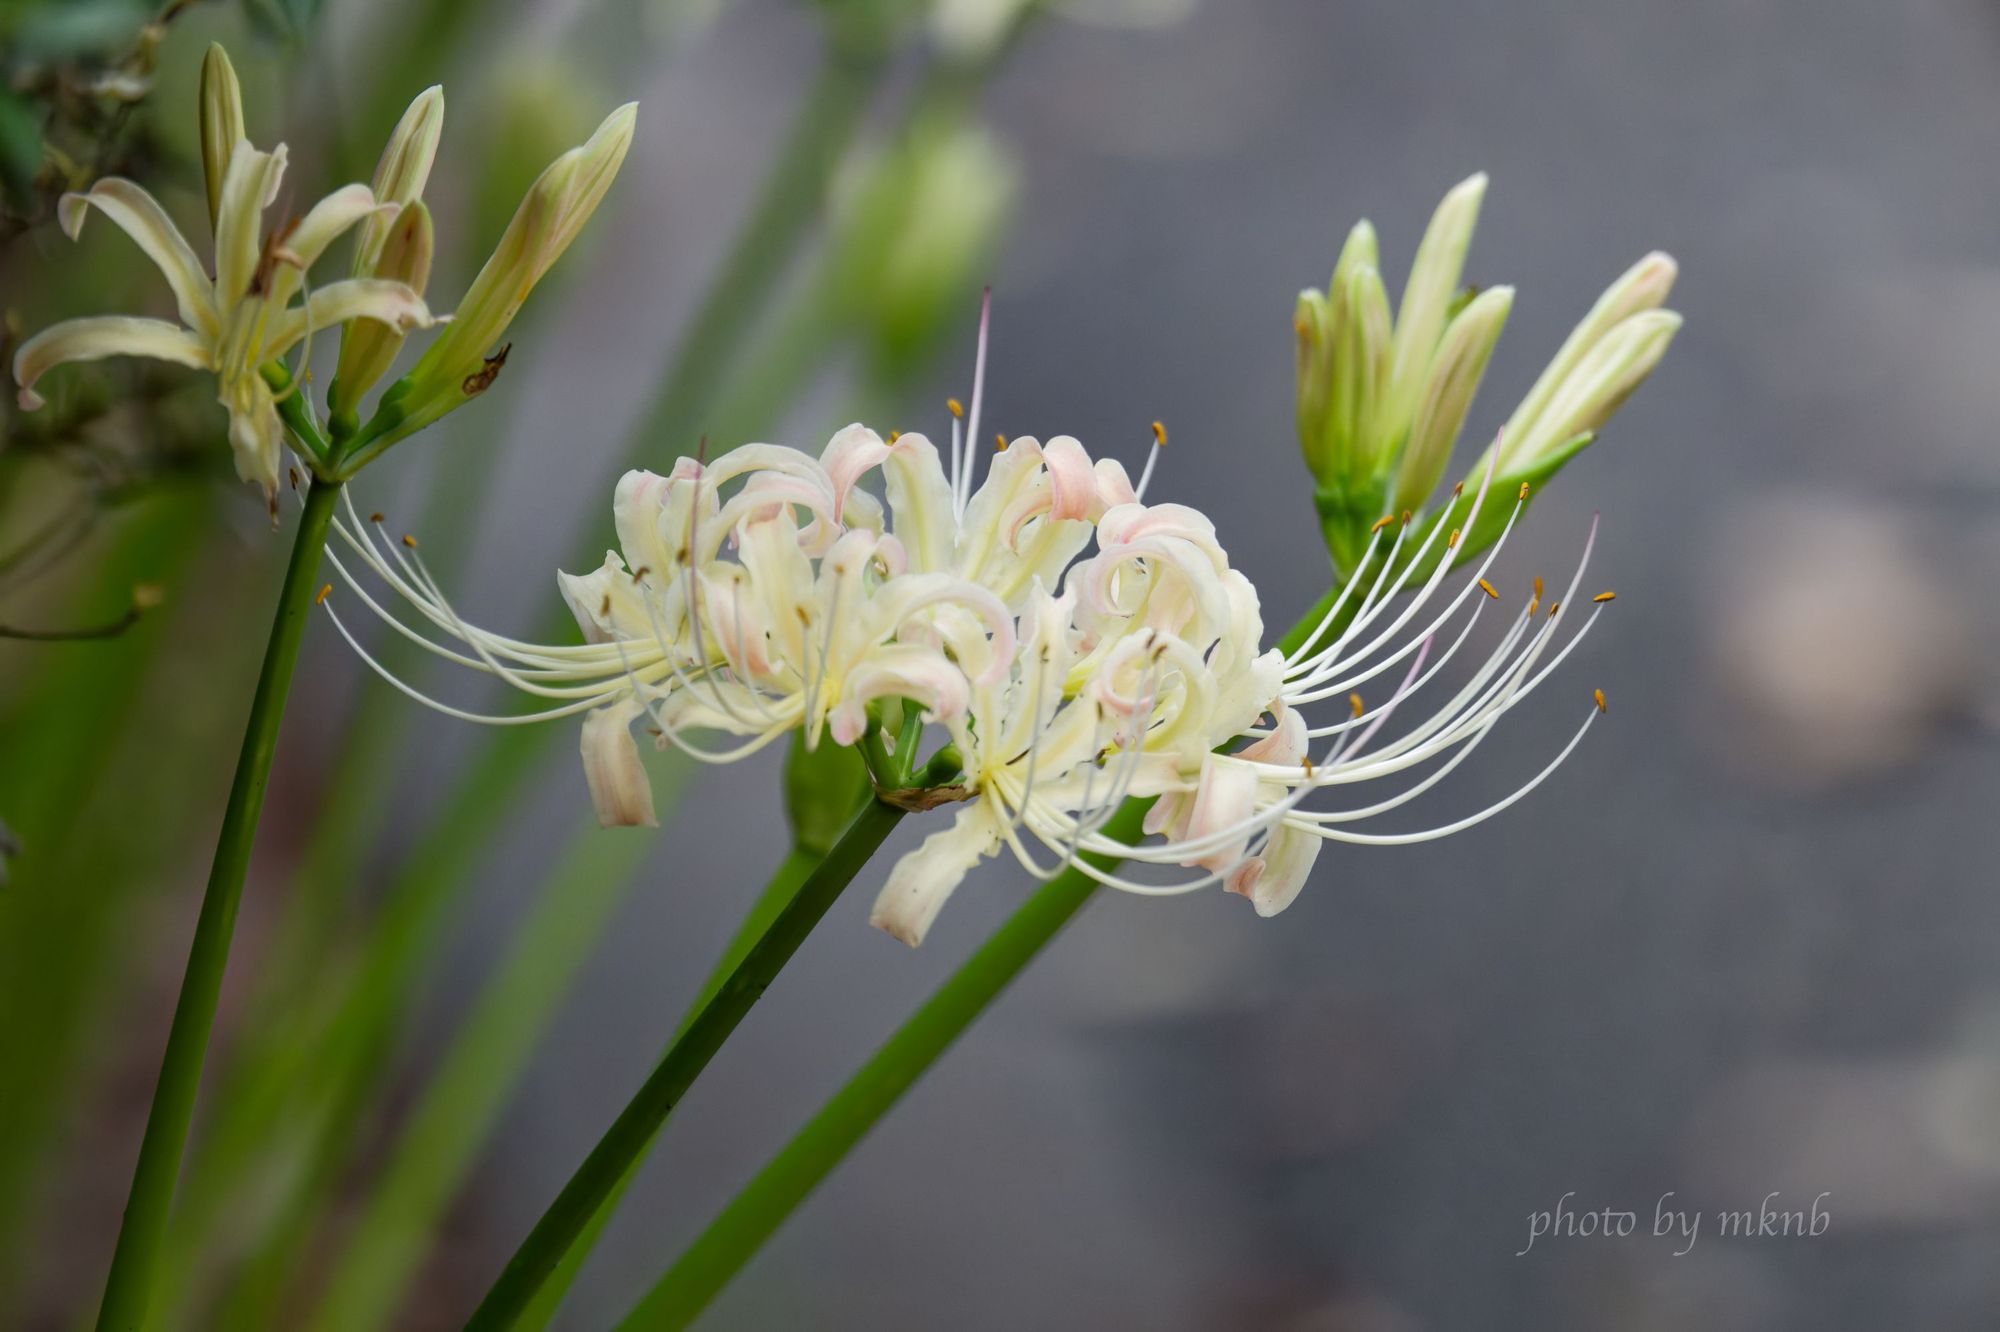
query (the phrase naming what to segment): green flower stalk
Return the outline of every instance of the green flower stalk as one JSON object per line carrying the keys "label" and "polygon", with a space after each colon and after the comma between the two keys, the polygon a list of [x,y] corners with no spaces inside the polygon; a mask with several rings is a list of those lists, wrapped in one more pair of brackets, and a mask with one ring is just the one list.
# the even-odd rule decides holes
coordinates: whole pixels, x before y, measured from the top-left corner
{"label": "green flower stalk", "polygon": [[[422,297],[434,241],[429,216],[420,201],[441,129],[442,93],[432,88],[416,100],[391,139],[372,184],[339,188],[300,216],[268,221],[288,162],[285,145],[261,152],[245,136],[240,89],[226,52],[213,45],[204,60],[199,93],[199,141],[215,242],[212,278],[159,202],[134,183],[111,177],[61,199],[58,217],[73,239],[92,208],[128,234],[159,267],[175,298],[179,323],[127,316],[94,316],[61,322],[22,342],[12,365],[23,410],[43,405],[36,383],[56,366],[118,355],[145,355],[213,373],[239,475],[263,488],[275,522],[285,446],[303,458],[311,480],[290,468],[292,488],[302,492],[302,515],[271,628],[98,1320],[100,1329],[139,1329],[145,1325],[287,695],[316,588],[321,555],[345,481],[381,450],[476,392],[473,365],[453,401],[414,422],[401,410],[356,432],[352,408],[337,414],[328,433],[311,399],[307,363],[312,337],[359,321],[381,327],[376,337],[343,338],[342,368],[357,393],[393,360],[403,333],[437,324]],[[467,313],[419,366],[452,374],[499,334],[602,199],[630,142],[636,108],[627,105],[608,119],[596,138],[550,167],[467,299]],[[314,287],[308,272],[336,240],[360,227],[353,277]],[[422,406],[430,382],[420,378],[412,386]]]}
{"label": "green flower stalk", "polygon": [[[1297,426],[1303,457],[1316,482],[1315,501],[1327,546],[1339,571],[1353,571],[1385,517],[1422,513],[1443,477],[1515,298],[1512,287],[1468,290],[1460,282],[1488,180],[1480,173],[1455,186],[1437,208],[1419,247],[1393,320],[1383,282],[1377,234],[1365,219],[1350,231],[1326,291],[1307,289],[1297,302]],[[1657,251],[1639,261],[1613,284],[1566,341],[1502,430],[1431,522],[1463,519],[1490,460],[1498,494],[1531,491],[1585,446],[1659,362],[1680,324],[1680,316],[1663,308],[1676,274],[1674,260]],[[1490,522],[1467,531],[1453,549],[1458,563],[1482,552],[1500,530]]]}

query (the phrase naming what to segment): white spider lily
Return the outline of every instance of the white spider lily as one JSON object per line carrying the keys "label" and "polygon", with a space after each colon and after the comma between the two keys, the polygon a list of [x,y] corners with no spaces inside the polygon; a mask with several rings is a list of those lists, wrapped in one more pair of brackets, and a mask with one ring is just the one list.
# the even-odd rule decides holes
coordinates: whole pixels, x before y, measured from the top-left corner
{"label": "white spider lily", "polygon": [[375,320],[402,331],[434,323],[422,297],[402,282],[370,278],[341,280],[313,290],[298,302],[307,268],[347,229],[385,210],[367,187],[357,184],[337,189],[295,222],[265,235],[261,216],[277,195],[287,160],[284,144],[267,154],[239,141],[229,159],[218,198],[214,277],[210,279],[189,244],[154,197],[132,181],[110,177],[59,201],[59,220],[67,235],[75,239],[93,206],[132,238],[163,273],[176,299],[180,323],[128,316],[93,316],[57,323],[22,343],[12,364],[23,409],[34,410],[44,402],[33,386],[57,364],[131,354],[210,370],[218,377],[218,399],[229,412],[229,435],[239,476],[275,495],[283,433],[273,394],[260,372],[311,335],[355,319]]}
{"label": "white spider lily", "polygon": [[[895,867],[875,906],[874,923],[914,946],[971,865],[1006,846],[1029,872],[1045,879],[1073,865],[1109,887],[1149,895],[1180,893],[1222,881],[1268,917],[1294,901],[1326,840],[1399,845],[1450,835],[1498,814],[1541,784],[1574,748],[1603,707],[1601,695],[1556,758],[1504,799],[1449,824],[1408,832],[1362,832],[1349,826],[1396,810],[1436,785],[1469,756],[1507,711],[1528,697],[1581,640],[1610,596],[1603,593],[1578,631],[1556,645],[1589,555],[1590,541],[1565,597],[1540,615],[1541,584],[1492,652],[1453,694],[1387,742],[1376,739],[1455,658],[1495,591],[1484,576],[1513,522],[1509,518],[1484,565],[1456,591],[1444,591],[1450,561],[1427,558],[1426,545],[1459,541],[1434,528],[1414,552],[1404,551],[1409,525],[1377,530],[1364,569],[1345,586],[1301,649],[1288,655],[1255,651],[1261,629],[1254,592],[1243,582],[1223,595],[1233,622],[1219,638],[1181,639],[1159,620],[1152,597],[1184,614],[1204,580],[1190,578],[1175,596],[1155,580],[1191,569],[1158,550],[1133,561],[1124,531],[1163,523],[1188,540],[1186,511],[1107,515],[1099,524],[1100,555],[1072,571],[1061,599],[1042,595],[1023,617],[1022,652],[1006,687],[975,695],[953,738],[966,756],[964,783],[978,798]],[[1153,588],[1150,597],[1121,587],[1128,604],[1146,608],[1106,651],[1091,640],[1117,615],[1090,616],[1078,601],[1105,582],[1104,560],[1118,565],[1114,583]],[[1158,796],[1143,825],[1147,840],[1124,841],[1100,831],[1120,802],[1131,796]],[[1320,791],[1365,782],[1395,784],[1398,789],[1365,804],[1319,811],[1305,802]],[[1079,853],[1201,872],[1166,883],[1097,868]],[[1369,709],[1354,691],[1393,671],[1401,679],[1384,703]],[[1314,727],[1304,710],[1331,698],[1344,710],[1339,720]],[[1239,734],[1252,741],[1234,754],[1214,752]],[[1355,611],[1338,634],[1329,633],[1351,601]],[[1256,714],[1269,710],[1274,725],[1255,727]],[[1453,637],[1442,654],[1432,648],[1445,633]]]}
{"label": "white spider lily", "polygon": [[[613,510],[622,547],[588,575],[559,575],[559,585],[588,641],[580,645],[528,644],[469,626],[453,611],[409,540],[397,543],[349,510],[335,528],[342,543],[435,629],[470,651],[446,647],[389,615],[334,554],[334,569],[379,616],[441,656],[499,677],[552,706],[523,716],[483,716],[435,702],[391,676],[405,693],[452,715],[493,724],[516,724],[587,712],[584,761],[601,820],[609,824],[651,821],[650,798],[641,799],[630,723],[646,716],[661,740],[707,762],[738,759],[799,728],[813,745],[824,735],[851,745],[867,730],[870,703],[900,697],[922,706],[928,719],[948,722],[964,710],[971,679],[1000,676],[1012,661],[1014,623],[1004,603],[988,589],[941,571],[911,568],[903,541],[882,529],[881,507],[808,454],[778,446],[752,443],[705,465],[684,459],[669,476],[629,472],[618,485]],[[850,426],[825,451],[836,459],[875,435]],[[723,749],[705,748],[688,731],[719,731],[743,739]],[[925,637],[949,635],[959,655],[950,659]],[[372,667],[377,666],[336,616],[336,623]]]}

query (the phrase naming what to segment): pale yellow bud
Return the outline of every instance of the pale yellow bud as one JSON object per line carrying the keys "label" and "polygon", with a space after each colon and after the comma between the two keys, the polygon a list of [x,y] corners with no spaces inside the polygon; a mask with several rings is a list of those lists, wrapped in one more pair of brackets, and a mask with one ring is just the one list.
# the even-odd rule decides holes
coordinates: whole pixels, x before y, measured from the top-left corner
{"label": "pale yellow bud", "polygon": [[1525,446],[1530,439],[1543,440],[1550,432],[1542,427],[1542,417],[1574,371],[1608,333],[1633,315],[1661,307],[1670,294],[1678,270],[1675,261],[1664,252],[1652,252],[1636,263],[1609,287],[1567,339],[1508,422],[1502,436],[1502,465],[1514,464],[1516,446]]}
{"label": "pale yellow bud", "polygon": [[397,427],[401,434],[434,420],[488,386],[487,358],[535,286],[570,245],[606,194],[624,159],[635,131],[637,103],[629,103],[610,114],[586,143],[559,156],[532,185],[493,252],[461,300],[449,326],[412,369],[406,393],[398,399],[406,419]]}
{"label": "pale yellow bud", "polygon": [[[404,332],[395,325],[376,320],[353,320],[344,325],[336,374],[330,397],[335,411],[356,408],[360,398],[391,366],[404,341]],[[370,270],[370,276],[403,282],[420,296],[426,290],[434,249],[433,226],[428,207],[419,200],[408,204],[391,222]]]}
{"label": "pale yellow bud", "polygon": [[1484,291],[1453,318],[1432,361],[1400,465],[1391,511],[1420,510],[1444,473],[1500,333],[1512,308],[1513,288],[1501,286]]}
{"label": "pale yellow bud", "polygon": [[1396,319],[1394,355],[1385,421],[1392,423],[1409,422],[1456,296],[1488,181],[1483,172],[1469,177],[1449,192],[1437,208],[1416,254]]}
{"label": "pale yellow bud", "polygon": [[209,215],[213,227],[219,216],[223,186],[229,162],[237,144],[247,137],[239,82],[225,49],[218,43],[211,43],[202,65],[199,84],[199,138]]}
{"label": "pale yellow bud", "polygon": [[1677,313],[1664,310],[1646,310],[1628,317],[1601,337],[1564,380],[1529,434],[1518,441],[1506,441],[1502,462],[1506,471],[1530,470],[1573,437],[1598,430],[1657,366],[1683,321]]}
{"label": "pale yellow bud", "polygon": [[[409,205],[420,199],[427,183],[441,135],[444,111],[443,88],[433,85],[412,101],[390,136],[370,184],[377,202]],[[356,241],[354,276],[396,276],[379,270],[378,261],[395,221],[395,215],[375,214],[365,221]],[[422,284],[412,283],[421,292]]]}
{"label": "pale yellow bud", "polygon": [[1382,410],[1392,350],[1392,319],[1386,289],[1376,268],[1359,262],[1350,268],[1335,297],[1333,332],[1333,379],[1328,411],[1336,440],[1332,458],[1334,466],[1354,478],[1367,477],[1380,462],[1384,440],[1372,426]]}

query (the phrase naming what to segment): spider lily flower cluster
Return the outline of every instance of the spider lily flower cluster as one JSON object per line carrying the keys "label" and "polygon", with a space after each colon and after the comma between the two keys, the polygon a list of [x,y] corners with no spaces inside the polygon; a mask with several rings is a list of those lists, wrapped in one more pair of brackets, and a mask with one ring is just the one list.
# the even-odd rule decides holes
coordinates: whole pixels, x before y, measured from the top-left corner
{"label": "spider lily flower cluster", "polygon": [[[1458,184],[1439,205],[1417,250],[1399,307],[1391,315],[1375,230],[1365,219],[1350,231],[1326,291],[1305,290],[1296,303],[1298,432],[1327,543],[1340,570],[1355,570],[1380,514],[1420,511],[1442,478],[1513,302],[1513,288],[1461,289],[1461,277],[1487,184],[1483,173]],[[1664,307],[1677,272],[1673,259],[1657,251],[1644,257],[1612,284],[1570,336],[1500,431],[1496,444],[1466,474],[1469,488],[1494,464],[1495,486],[1504,495],[1524,482],[1537,486],[1583,448],[1659,363],[1682,320]],[[1463,520],[1462,507],[1448,522],[1463,526],[1467,539],[1457,553],[1461,561],[1480,554],[1495,531]]]}
{"label": "spider lily flower cluster", "polygon": [[[429,215],[421,199],[441,133],[444,95],[437,87],[418,95],[390,138],[371,185],[343,185],[299,216],[268,220],[287,172],[288,148],[257,149],[246,136],[239,82],[224,50],[212,45],[201,74],[199,141],[215,249],[212,276],[156,198],[132,181],[110,177],[60,200],[59,221],[73,240],[93,208],[127,233],[161,270],[176,301],[179,323],[122,315],[88,316],[55,324],[23,342],[12,365],[24,410],[44,404],[36,383],[64,362],[141,355],[213,372],[238,474],[274,499],[287,438],[323,477],[342,479],[381,450],[474,396],[491,382],[489,353],[524,300],[601,201],[630,143],[637,109],[629,104],[611,114],[588,143],[558,159],[539,179],[448,329],[407,377],[382,396],[384,407],[364,428],[354,414],[360,397],[389,367],[407,334],[448,321],[432,312],[424,298],[434,246]],[[339,332],[341,344],[330,441],[303,390],[311,341],[320,332]],[[313,287],[308,273],[338,238],[360,228],[350,277]]]}
{"label": "spider lily flower cluster", "polygon": [[[1471,507],[1507,510],[1485,564],[1463,586],[1445,587],[1459,533],[1386,522],[1371,534],[1367,576],[1355,574],[1298,651],[1264,650],[1260,599],[1197,509],[1145,499],[1166,432],[1158,426],[1141,480],[1067,436],[978,447],[985,328],[969,413],[954,402],[948,457],[926,436],[845,427],[819,453],[750,443],[710,461],[682,460],[670,474],[627,473],[612,504],[620,545],[591,573],[557,576],[586,641],[570,645],[525,643],[467,624],[426,569],[414,537],[398,538],[351,506],[336,527],[335,571],[367,608],[432,653],[503,680],[545,704],[525,714],[479,715],[432,699],[382,669],[323,595],[343,636],[406,694],[453,716],[505,726],[583,715],[582,750],[591,796],[605,825],[652,823],[654,811],[633,725],[703,762],[732,761],[799,730],[808,744],[859,745],[882,783],[891,744],[904,771],[926,724],[947,736],[958,774],[937,790],[884,792],[920,808],[959,802],[956,818],[895,865],[872,913],[877,926],[915,945],[970,867],[1004,847],[1038,877],[1077,865],[1108,886],[1146,894],[1184,892],[1221,881],[1269,916],[1294,900],[1325,841],[1401,843],[1445,835],[1496,814],[1542,781],[1589,729],[1601,700],[1554,759],[1505,800],[1438,828],[1386,834],[1352,827],[1410,802],[1452,772],[1581,640],[1602,604],[1570,630],[1584,563],[1545,611],[1538,582],[1494,648],[1451,694],[1435,683],[1498,595],[1485,575],[1527,493],[1499,494],[1490,463]],[[1127,844],[1103,830],[1127,796],[1156,797],[1141,840]],[[1398,787],[1368,804],[1309,809],[1309,797],[1372,781]],[[1081,852],[1167,868],[1169,880],[1097,869]],[[386,605],[366,573],[415,611],[414,626]],[[883,500],[861,483],[879,474]]]}

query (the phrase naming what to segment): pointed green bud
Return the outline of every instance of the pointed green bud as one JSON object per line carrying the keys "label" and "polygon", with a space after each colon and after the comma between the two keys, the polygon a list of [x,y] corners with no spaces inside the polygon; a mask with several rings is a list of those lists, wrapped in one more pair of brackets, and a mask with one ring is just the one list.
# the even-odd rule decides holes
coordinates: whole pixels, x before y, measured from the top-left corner
{"label": "pointed green bud", "polygon": [[202,64],[199,83],[199,138],[209,215],[213,227],[219,215],[223,185],[230,159],[237,145],[247,137],[239,82],[226,51],[219,43],[211,43]]}
{"label": "pointed green bud", "polygon": [[[420,199],[432,168],[443,125],[444,99],[442,87],[433,85],[412,101],[390,136],[370,184],[377,202],[406,206]],[[378,261],[396,220],[396,215],[373,214],[362,223],[355,249],[354,276],[393,276],[379,269]]]}
{"label": "pointed green bud", "polygon": [[[362,395],[389,369],[401,347],[405,336],[396,326],[375,320],[353,320],[344,325],[335,379],[328,395],[335,414],[355,410]],[[433,224],[427,206],[420,200],[408,204],[393,220],[367,275],[404,282],[420,296],[426,291],[434,249]]]}
{"label": "pointed green bud", "polygon": [[1551,431],[1542,427],[1542,415],[1564,387],[1570,376],[1605,336],[1631,316],[1664,306],[1678,272],[1676,262],[1663,252],[1652,252],[1636,263],[1609,287],[1567,339],[1508,422],[1502,434],[1502,469],[1511,466],[1516,447],[1526,448],[1532,439],[1545,448]]}
{"label": "pointed green bud", "polygon": [[1341,290],[1353,269],[1359,267],[1380,268],[1379,246],[1375,230],[1369,220],[1361,219],[1350,231],[1344,242],[1328,287],[1329,293]]}
{"label": "pointed green bud", "polygon": [[1349,268],[1338,291],[1334,317],[1333,374],[1329,414],[1336,437],[1332,460],[1341,475],[1350,480],[1363,480],[1375,474],[1382,464],[1385,441],[1374,428],[1382,413],[1392,348],[1392,317],[1386,290],[1376,267],[1358,262]]}
{"label": "pointed green bud", "polygon": [[1401,459],[1391,512],[1421,509],[1443,475],[1490,358],[1512,307],[1513,288],[1502,286],[1489,289],[1476,296],[1449,322],[1418,401],[1415,419]]}
{"label": "pointed green bud", "polygon": [[1452,189],[1437,207],[1415,256],[1397,317],[1393,366],[1385,420],[1398,423],[1410,421],[1459,290],[1464,266],[1488,182],[1484,173],[1475,174]]}
{"label": "pointed green bud", "polygon": [[624,159],[635,131],[637,103],[629,103],[610,114],[586,143],[559,156],[532,185],[493,252],[458,305],[450,324],[383,404],[401,413],[395,432],[399,436],[426,425],[485,390],[499,369],[505,350],[489,356],[534,287],[569,246],[605,196]]}
{"label": "pointed green bud", "polygon": [[1330,465],[1327,415],[1332,385],[1331,309],[1326,296],[1315,288],[1301,292],[1295,307],[1297,431],[1304,461],[1315,478],[1325,473]]}

